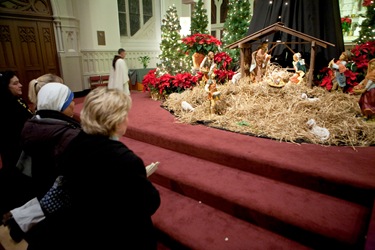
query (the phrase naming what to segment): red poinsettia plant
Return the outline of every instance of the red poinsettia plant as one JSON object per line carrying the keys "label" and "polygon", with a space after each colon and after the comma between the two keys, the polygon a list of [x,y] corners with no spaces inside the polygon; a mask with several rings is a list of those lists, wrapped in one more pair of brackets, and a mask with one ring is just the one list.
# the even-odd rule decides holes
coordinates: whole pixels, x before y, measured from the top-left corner
{"label": "red poinsettia plant", "polygon": [[147,91],[159,93],[160,95],[165,97],[172,93],[180,93],[187,89],[190,89],[196,86],[197,81],[197,77],[192,75],[189,73],[179,73],[173,76],[167,73],[162,75],[159,78],[155,69],[149,71],[144,77],[142,83],[144,87],[143,90],[144,92]]}
{"label": "red poinsettia plant", "polygon": [[374,0],[364,0],[362,4],[363,6],[368,7],[375,3]]}
{"label": "red poinsettia plant", "polygon": [[214,55],[214,60],[217,65],[217,68],[222,69],[228,69],[228,66],[229,68],[232,62],[232,59],[228,53],[224,52],[219,52]]}
{"label": "red poinsettia plant", "polygon": [[341,22],[342,30],[346,32],[348,32],[350,29],[352,22],[351,18],[349,18],[348,16],[346,17],[341,18]]}
{"label": "red poinsettia plant", "polygon": [[195,53],[200,53],[206,55],[207,55],[209,51],[217,52],[219,46],[223,43],[215,37],[208,34],[204,34],[198,33],[192,35],[182,38],[182,44],[183,50],[185,53],[187,52],[191,55]]}
{"label": "red poinsettia plant", "polygon": [[[224,52],[219,52],[214,55],[214,61],[216,65],[216,70],[215,68],[213,72],[215,76],[215,78],[217,83],[223,84],[232,79],[232,78],[235,73],[231,68],[232,59],[228,53]],[[202,72],[198,72],[198,82],[202,79],[204,74]]]}
{"label": "red poinsettia plant", "polygon": [[214,75],[215,73],[217,79],[217,83],[221,83],[223,84],[228,81],[231,80],[235,72],[231,70],[231,67],[232,59],[228,53],[224,52],[215,53],[214,60],[217,65],[217,69],[215,70],[214,71]]}

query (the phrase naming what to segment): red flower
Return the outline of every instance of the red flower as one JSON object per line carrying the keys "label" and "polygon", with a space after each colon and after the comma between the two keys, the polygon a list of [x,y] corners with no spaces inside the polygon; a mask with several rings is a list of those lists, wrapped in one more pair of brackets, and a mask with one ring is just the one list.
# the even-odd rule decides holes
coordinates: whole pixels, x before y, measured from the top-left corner
{"label": "red flower", "polygon": [[180,91],[183,90],[191,88],[195,86],[197,81],[197,77],[195,76],[193,76],[189,73],[180,73],[176,75],[172,81],[174,87],[176,87],[178,92],[182,92]]}
{"label": "red flower", "polygon": [[223,84],[228,81],[231,80],[234,74],[235,73],[231,70],[222,70],[218,69],[213,71],[216,76],[217,83],[219,83]]}
{"label": "red flower", "polygon": [[335,77],[333,72],[334,71],[327,67],[324,67],[320,72],[326,75],[322,78],[322,79],[320,86],[324,87],[329,91],[331,90],[333,85],[332,83],[332,79]]}
{"label": "red flower", "polygon": [[163,74],[159,79],[159,83],[158,90],[160,94],[165,94],[164,92],[172,87],[171,83],[173,78],[174,77],[169,74]]}
{"label": "red flower", "polygon": [[375,41],[370,41],[372,42],[367,42],[363,44],[356,45],[351,51],[351,52],[354,56],[353,61],[355,62],[357,69],[366,69],[369,60],[375,57]]}
{"label": "red flower", "polygon": [[346,23],[351,24],[352,22],[351,18],[347,17],[343,17],[342,19],[341,17],[341,22],[344,23]]}
{"label": "red flower", "polygon": [[344,17],[342,18],[341,19],[341,25],[343,30],[347,32],[348,32],[351,26],[352,20],[348,17]]}
{"label": "red flower", "polygon": [[199,53],[207,55],[209,51],[217,51],[218,47],[222,44],[218,39],[210,35],[206,34],[203,34],[197,33],[183,38],[182,37],[182,41],[184,48],[183,47],[184,52],[190,52],[190,54]]}
{"label": "red flower", "polygon": [[214,61],[216,62],[218,69],[227,69],[227,68],[230,64],[232,61],[232,57],[231,59],[230,55],[225,52],[219,52],[221,53],[216,53],[214,57]]}
{"label": "red flower", "polygon": [[368,7],[372,5],[373,3],[374,5],[374,1],[372,0],[364,0],[362,4],[363,6]]}
{"label": "red flower", "polygon": [[143,87],[144,85],[143,91],[150,91],[156,89],[157,84],[158,80],[157,80],[155,72],[156,72],[156,69],[152,70],[150,70],[144,77],[142,81]]}
{"label": "red flower", "polygon": [[158,78],[156,74],[156,70],[150,70],[148,74],[144,76],[142,83],[144,87],[143,89],[144,93],[146,91],[157,92],[162,95],[168,95],[175,92],[181,92],[187,89],[191,88],[195,86],[197,81],[197,77],[193,76],[189,73],[180,73],[173,76],[169,74],[164,74]]}

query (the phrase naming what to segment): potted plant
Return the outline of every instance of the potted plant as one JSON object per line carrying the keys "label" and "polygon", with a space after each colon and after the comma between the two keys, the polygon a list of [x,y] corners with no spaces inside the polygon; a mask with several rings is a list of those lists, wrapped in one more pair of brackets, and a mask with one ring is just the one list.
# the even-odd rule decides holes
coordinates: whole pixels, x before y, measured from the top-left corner
{"label": "potted plant", "polygon": [[343,33],[348,33],[350,30],[351,24],[352,22],[351,17],[350,19],[347,15],[346,17],[341,18],[341,24]]}
{"label": "potted plant", "polygon": [[150,57],[146,55],[147,56],[141,56],[137,59],[142,63],[144,69],[147,68],[148,64],[150,61]]}
{"label": "potted plant", "polygon": [[193,60],[194,68],[199,68],[199,63],[203,60],[204,56],[208,54],[209,51],[217,52],[219,47],[222,44],[218,39],[213,36],[206,34],[197,33],[192,35],[182,38],[182,46],[184,53],[190,53],[188,54],[193,56]]}

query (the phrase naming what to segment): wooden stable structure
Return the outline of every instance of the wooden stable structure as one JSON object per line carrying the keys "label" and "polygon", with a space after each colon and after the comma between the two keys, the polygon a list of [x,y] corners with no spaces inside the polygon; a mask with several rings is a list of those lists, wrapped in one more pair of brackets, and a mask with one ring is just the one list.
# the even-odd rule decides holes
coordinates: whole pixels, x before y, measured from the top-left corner
{"label": "wooden stable structure", "polygon": [[316,44],[326,49],[328,45],[335,47],[335,45],[333,44],[303,33],[287,27],[281,22],[278,22],[267,27],[237,41],[225,47],[232,49],[236,48],[240,48],[240,59],[241,75],[244,76],[249,74],[249,72],[245,70],[251,65],[252,55],[251,47],[251,43],[258,41],[263,38],[267,36],[276,32],[284,32],[286,33],[304,40],[303,42],[268,42],[274,46],[269,50],[272,51],[277,45],[285,45],[293,54],[295,53],[287,44],[300,44],[307,43],[311,44],[311,53],[309,68],[309,73],[307,77],[307,83],[309,87],[312,87],[313,71],[314,71],[316,51]]}

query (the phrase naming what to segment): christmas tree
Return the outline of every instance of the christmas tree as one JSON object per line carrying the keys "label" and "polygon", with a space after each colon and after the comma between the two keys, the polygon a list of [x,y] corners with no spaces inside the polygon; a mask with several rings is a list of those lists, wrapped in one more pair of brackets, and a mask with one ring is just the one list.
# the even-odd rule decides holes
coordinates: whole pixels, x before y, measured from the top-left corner
{"label": "christmas tree", "polygon": [[353,41],[358,44],[362,44],[371,41],[375,41],[375,2],[372,0],[364,0],[363,4],[362,5],[366,7],[367,7],[366,16],[365,14],[366,19],[364,19],[360,26],[359,36],[358,39],[357,39]]}
{"label": "christmas tree", "polygon": [[186,55],[181,52],[181,42],[180,44],[181,37],[180,33],[181,27],[178,16],[176,6],[170,6],[166,13],[165,17],[162,21],[161,32],[161,42],[160,47],[161,53],[159,57],[161,64],[158,64],[158,74],[161,75],[167,73],[173,75],[181,72],[185,72],[187,67],[186,59]]}
{"label": "christmas tree", "polygon": [[191,19],[191,25],[190,30],[191,34],[201,33],[202,34],[209,34],[208,29],[207,31],[208,23],[207,11],[204,7],[203,4],[203,0],[199,0],[194,8],[194,10]]}
{"label": "christmas tree", "polygon": [[[228,13],[224,25],[222,42],[224,47],[237,41],[246,36],[249,26],[250,21],[252,16],[250,11],[251,5],[249,0],[244,0],[242,1],[229,1],[228,6]],[[232,58],[233,62],[237,63],[240,59],[240,53],[239,49],[224,49],[224,51],[228,53]]]}

